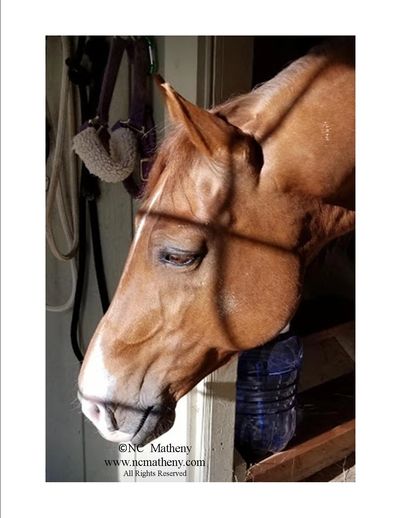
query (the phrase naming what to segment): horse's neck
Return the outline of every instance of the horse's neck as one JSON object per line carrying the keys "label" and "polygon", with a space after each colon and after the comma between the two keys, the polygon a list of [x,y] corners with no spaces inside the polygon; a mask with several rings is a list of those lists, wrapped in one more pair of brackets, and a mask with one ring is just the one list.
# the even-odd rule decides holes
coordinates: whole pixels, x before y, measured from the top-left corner
{"label": "horse's neck", "polygon": [[273,79],[248,94],[229,101],[215,110],[219,114],[246,133],[253,135],[263,148],[264,160],[262,179],[267,184],[272,182],[286,192],[295,191],[330,202],[350,206],[354,165],[354,73],[352,50],[345,42],[337,42],[314,50],[285,69]]}
{"label": "horse's neck", "polygon": [[272,79],[257,87],[252,91],[246,94],[238,96],[218,106],[212,110],[227,119],[230,123],[261,140],[274,130],[312,84],[315,78],[322,73],[325,68],[334,61],[340,61],[354,64],[354,46],[350,41],[340,39],[314,48],[306,55],[293,62]]}
{"label": "horse's neck", "polygon": [[254,136],[259,143],[278,126],[280,122],[293,106],[296,101],[309,86],[318,73],[325,67],[329,59],[326,52],[317,52],[304,56],[291,64],[272,79],[248,93],[228,101],[215,109],[218,114],[228,119],[230,123],[238,127],[243,131]]}

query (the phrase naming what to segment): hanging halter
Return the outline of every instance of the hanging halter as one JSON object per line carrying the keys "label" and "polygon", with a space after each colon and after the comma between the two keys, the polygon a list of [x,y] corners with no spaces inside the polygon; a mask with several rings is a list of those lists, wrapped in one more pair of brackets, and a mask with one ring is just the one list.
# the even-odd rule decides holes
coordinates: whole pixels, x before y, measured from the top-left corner
{"label": "hanging halter", "polygon": [[[92,174],[107,182],[116,182],[123,181],[125,188],[133,197],[138,198],[143,194],[145,184],[149,173],[151,157],[155,149],[156,144],[154,126],[151,110],[147,101],[148,95],[148,76],[155,71],[156,65],[152,40],[144,37],[134,38],[113,37],[111,46],[103,79],[96,116],[85,123],[80,132],[73,138],[73,148],[80,157]],[[110,134],[108,130],[109,110],[121,61],[126,49],[127,54],[133,79],[133,86],[130,98],[129,116],[127,120],[120,120],[113,127]],[[139,169],[139,179],[135,178],[135,174]]]}

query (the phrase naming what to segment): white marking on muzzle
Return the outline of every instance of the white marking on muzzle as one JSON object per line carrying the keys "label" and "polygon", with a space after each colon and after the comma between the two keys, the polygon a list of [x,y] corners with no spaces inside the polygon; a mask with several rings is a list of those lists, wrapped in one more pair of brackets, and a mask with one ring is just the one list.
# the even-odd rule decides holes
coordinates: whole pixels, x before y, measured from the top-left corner
{"label": "white marking on muzzle", "polygon": [[112,400],[113,393],[116,382],[116,378],[106,369],[104,361],[104,356],[100,337],[97,337],[95,342],[92,347],[90,353],[90,357],[84,368],[80,382],[80,390],[84,396],[93,398],[104,402]]}

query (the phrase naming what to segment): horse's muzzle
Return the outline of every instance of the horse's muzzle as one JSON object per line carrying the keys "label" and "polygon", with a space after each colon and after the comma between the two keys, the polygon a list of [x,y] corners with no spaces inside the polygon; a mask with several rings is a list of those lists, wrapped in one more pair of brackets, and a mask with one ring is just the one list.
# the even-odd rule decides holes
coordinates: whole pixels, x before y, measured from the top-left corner
{"label": "horse's muzzle", "polygon": [[157,404],[143,408],[136,406],[117,404],[110,402],[105,402],[85,397],[78,393],[78,397],[82,406],[82,411],[86,416],[96,427],[101,435],[107,440],[114,442],[130,442],[136,445],[144,445],[158,437],[172,427],[175,419],[175,405]]}

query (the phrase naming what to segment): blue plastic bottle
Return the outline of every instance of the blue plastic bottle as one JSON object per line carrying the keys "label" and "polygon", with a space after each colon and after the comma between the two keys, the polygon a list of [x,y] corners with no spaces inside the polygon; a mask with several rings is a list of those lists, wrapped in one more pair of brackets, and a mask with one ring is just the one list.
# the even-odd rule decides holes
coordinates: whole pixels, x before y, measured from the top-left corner
{"label": "blue plastic bottle", "polygon": [[247,462],[256,462],[270,453],[281,451],[294,435],[296,427],[296,397],[298,377],[302,362],[303,352],[302,345],[298,337],[290,333],[286,333],[278,336],[275,340],[257,348],[241,353],[239,358],[236,400],[235,447]]}

